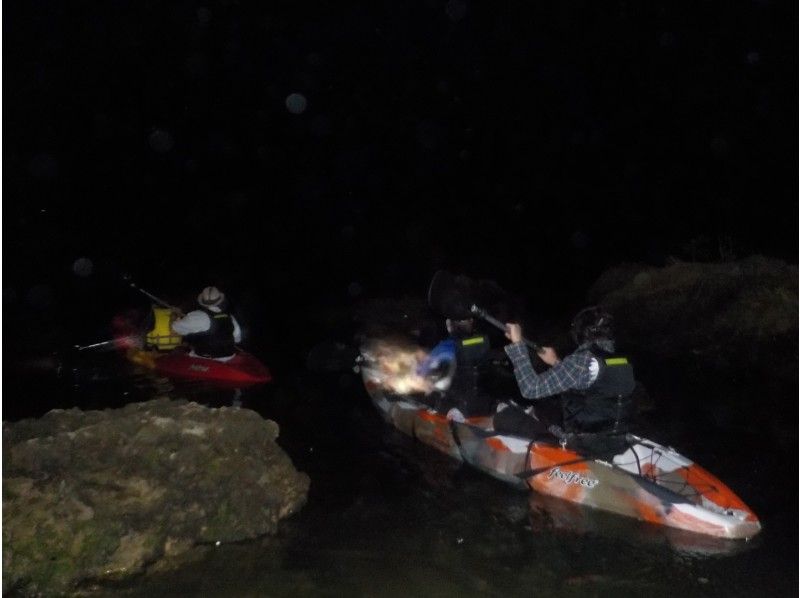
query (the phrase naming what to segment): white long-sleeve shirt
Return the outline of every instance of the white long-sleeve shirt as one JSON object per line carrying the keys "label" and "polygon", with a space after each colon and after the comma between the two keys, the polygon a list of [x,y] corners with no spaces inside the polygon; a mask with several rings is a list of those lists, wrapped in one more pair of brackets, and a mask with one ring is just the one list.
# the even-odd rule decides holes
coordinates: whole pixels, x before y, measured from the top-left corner
{"label": "white long-sleeve shirt", "polygon": [[[205,332],[209,330],[211,326],[211,319],[205,311],[199,310],[195,310],[188,313],[183,317],[177,320],[172,323],[172,328],[174,332],[182,336],[192,334]],[[234,342],[237,344],[241,343],[242,334],[241,329],[235,317],[231,315],[231,319],[233,327],[233,332]],[[208,309],[213,312],[220,312],[221,310],[212,307]],[[226,360],[230,358],[219,358],[219,360]]]}

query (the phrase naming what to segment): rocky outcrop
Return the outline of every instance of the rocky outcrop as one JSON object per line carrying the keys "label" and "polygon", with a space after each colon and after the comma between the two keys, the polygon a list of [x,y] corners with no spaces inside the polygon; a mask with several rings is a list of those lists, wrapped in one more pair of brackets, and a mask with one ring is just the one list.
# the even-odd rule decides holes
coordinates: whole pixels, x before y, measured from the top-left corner
{"label": "rocky outcrop", "polygon": [[749,371],[775,379],[797,381],[798,266],[760,256],[754,256],[740,261],[715,263],[677,262],[662,268],[631,264],[622,265],[605,272],[589,290],[589,301],[606,306],[616,317],[617,334],[626,346],[634,347],[659,355],[692,354],[708,365]]}
{"label": "rocky outcrop", "polygon": [[69,591],[84,580],[115,580],[141,571],[150,564],[177,556],[198,545],[242,540],[276,532],[277,522],[299,509],[305,502],[309,485],[309,477],[296,471],[287,455],[276,443],[278,425],[247,409],[230,408],[212,409],[184,401],[159,399],[105,411],[53,410],[40,419],[3,424],[3,589],[28,594],[58,595]]}

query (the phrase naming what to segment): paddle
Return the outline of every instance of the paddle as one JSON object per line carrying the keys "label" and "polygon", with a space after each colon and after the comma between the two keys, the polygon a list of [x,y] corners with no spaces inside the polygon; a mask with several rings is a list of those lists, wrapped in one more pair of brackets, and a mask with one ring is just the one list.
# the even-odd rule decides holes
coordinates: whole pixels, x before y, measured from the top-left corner
{"label": "paddle", "polygon": [[472,299],[475,293],[472,281],[464,276],[457,277],[445,270],[439,270],[434,275],[428,289],[428,303],[431,308],[447,318],[454,319],[467,319],[471,317],[470,307],[474,301]]}
{"label": "paddle", "polygon": [[170,304],[149,292],[144,289],[140,287],[134,282],[130,281],[130,277],[126,276],[123,277],[130,287],[140,292],[149,298],[156,303],[175,312],[177,314],[182,316],[183,314],[182,310]]}
{"label": "paddle", "polygon": [[112,345],[116,343],[121,343],[136,340],[136,337],[130,336],[126,337],[122,337],[100,342],[87,345],[74,345],[73,348],[74,350],[81,351],[103,347]]}
{"label": "paddle", "polygon": [[[507,325],[493,317],[489,314],[485,310],[474,304],[470,307],[470,312],[475,315],[504,332],[507,332]],[[522,342],[537,353],[542,352],[542,347],[536,343],[528,339],[523,337]]]}
{"label": "paddle", "polygon": [[[448,318],[455,319],[465,319],[475,316],[482,319],[505,333],[507,329],[506,324],[495,318],[484,309],[478,305],[477,295],[479,294],[476,283],[465,276],[455,276],[446,270],[439,270],[434,274],[428,290],[428,302],[431,308]],[[542,348],[536,343],[527,339],[523,338],[523,342],[537,353],[541,352]]]}

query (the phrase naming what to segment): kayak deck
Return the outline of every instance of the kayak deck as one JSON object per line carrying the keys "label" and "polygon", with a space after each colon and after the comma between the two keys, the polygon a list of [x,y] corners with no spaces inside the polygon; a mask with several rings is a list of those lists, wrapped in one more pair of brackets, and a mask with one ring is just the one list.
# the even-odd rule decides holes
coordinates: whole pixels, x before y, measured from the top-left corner
{"label": "kayak deck", "polygon": [[182,349],[178,349],[165,353],[134,348],[127,351],[127,358],[134,363],[148,368],[168,377],[213,382],[218,384],[249,385],[269,382],[272,378],[271,373],[259,360],[249,353],[242,351],[238,352],[233,358],[225,362],[191,355]]}
{"label": "kayak deck", "polygon": [[389,398],[365,367],[362,373],[367,390],[374,404],[385,420],[404,433],[492,476],[518,487],[583,505],[657,524],[720,538],[745,539],[755,535],[762,529],[758,517],[724,483],[698,465],[673,450],[646,439],[628,435],[619,454],[598,456],[580,453],[555,443],[494,433],[490,418],[469,418],[462,423],[452,421],[411,397]]}

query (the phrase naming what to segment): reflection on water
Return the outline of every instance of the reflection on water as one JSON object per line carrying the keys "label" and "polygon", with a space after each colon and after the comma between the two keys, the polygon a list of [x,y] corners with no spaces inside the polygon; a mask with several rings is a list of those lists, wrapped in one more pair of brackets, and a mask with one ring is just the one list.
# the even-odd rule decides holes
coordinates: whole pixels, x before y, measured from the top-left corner
{"label": "reflection on water", "polygon": [[[360,469],[360,478],[347,471],[340,477],[334,467],[320,480],[307,507],[283,527],[279,536],[248,544],[210,549],[203,559],[176,572],[153,576],[125,589],[115,588],[115,595],[306,596],[666,596],[749,595],[729,583],[723,561],[694,558],[674,550],[655,533],[647,540],[630,521],[610,515],[606,529],[577,530],[573,527],[538,525],[529,508],[527,495],[472,471],[456,468],[451,460],[420,447],[404,445],[407,439],[388,434],[381,449],[354,459],[349,467]],[[341,454],[333,461],[344,462]]]}
{"label": "reflection on water", "polygon": [[644,546],[665,547],[669,548],[678,555],[693,558],[701,558],[729,556],[751,550],[761,543],[760,535],[749,541],[733,540],[692,533],[674,528],[649,524],[555,498],[533,492],[528,497],[529,515],[532,529],[539,533],[563,533],[576,535],[612,538],[620,541]]}
{"label": "reflection on water", "polygon": [[[170,572],[152,573],[118,587],[97,589],[100,596],[436,596],[754,596],[767,587],[772,596],[797,595],[796,480],[779,475],[780,464],[767,447],[741,446],[742,438],[710,431],[686,453],[728,482],[760,516],[766,527],[754,543],[728,542],[653,526],[546,497],[521,492],[470,469],[386,426],[373,410],[355,375],[315,376],[302,371],[281,375],[276,383],[235,392],[200,384],[171,382],[130,369],[125,377],[101,377],[50,390],[60,401],[85,407],[114,406],[163,394],[191,399],[213,407],[240,403],[279,423],[281,431],[278,441],[312,481],[308,505],[281,526],[277,536],[243,544],[207,547],[197,560]],[[747,463],[745,471],[735,464]]]}

